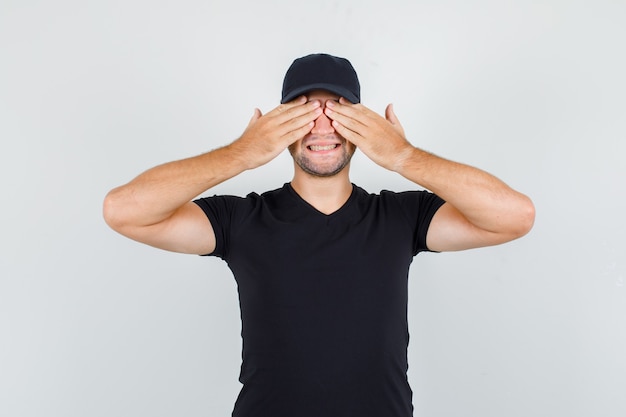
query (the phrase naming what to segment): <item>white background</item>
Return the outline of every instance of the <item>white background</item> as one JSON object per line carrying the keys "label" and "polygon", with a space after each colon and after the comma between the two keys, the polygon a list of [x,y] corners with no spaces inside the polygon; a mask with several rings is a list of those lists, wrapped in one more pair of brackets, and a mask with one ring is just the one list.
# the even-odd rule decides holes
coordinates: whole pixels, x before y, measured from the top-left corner
{"label": "white background", "polygon": [[[156,164],[201,153],[232,141],[243,131],[255,107],[267,112],[278,104],[283,74],[293,59],[316,51],[348,57],[360,74],[364,104],[379,112],[392,101],[412,143],[440,155],[483,168],[533,198],[537,209],[536,225],[527,237],[503,246],[449,254],[419,254],[410,275],[410,377],[417,417],[475,416],[488,417],[566,416],[623,417],[626,413],[626,184],[626,4],[623,0],[461,1],[266,1],[132,0],[86,1],[2,0],[0,7],[0,240],[0,415],[9,417],[228,416],[239,389],[240,329],[235,281],[220,259],[174,254],[146,247],[115,234],[102,222],[101,205],[106,192]],[[270,164],[222,184],[211,192],[241,195],[276,188],[291,178],[291,161],[285,153]],[[416,186],[356,155],[351,179],[369,191],[410,189]]]}

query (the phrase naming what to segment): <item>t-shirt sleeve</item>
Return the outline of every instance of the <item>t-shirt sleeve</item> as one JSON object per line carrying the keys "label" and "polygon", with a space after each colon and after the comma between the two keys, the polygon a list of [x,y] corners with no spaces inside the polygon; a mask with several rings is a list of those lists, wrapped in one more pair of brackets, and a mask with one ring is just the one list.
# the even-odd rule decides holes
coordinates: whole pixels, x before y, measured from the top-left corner
{"label": "t-shirt sleeve", "polygon": [[446,202],[435,194],[428,191],[409,191],[397,194],[402,209],[410,224],[414,231],[413,250],[413,254],[416,255],[420,252],[431,250],[427,248],[426,239],[431,221],[437,210]]}
{"label": "t-shirt sleeve", "polygon": [[224,259],[227,257],[231,233],[233,225],[237,224],[236,217],[241,214],[241,208],[245,199],[233,196],[213,196],[200,198],[193,201],[196,204],[203,210],[211,224],[215,235],[216,242],[216,246],[213,252],[205,255],[216,256]]}

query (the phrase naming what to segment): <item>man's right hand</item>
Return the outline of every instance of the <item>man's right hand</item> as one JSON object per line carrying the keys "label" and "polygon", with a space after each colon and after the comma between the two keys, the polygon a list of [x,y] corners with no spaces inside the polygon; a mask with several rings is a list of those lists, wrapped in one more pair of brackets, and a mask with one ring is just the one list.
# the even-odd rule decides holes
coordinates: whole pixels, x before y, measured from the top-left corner
{"label": "man's right hand", "polygon": [[259,109],[255,109],[254,113],[246,129],[241,137],[228,146],[237,160],[247,169],[253,169],[267,163],[276,157],[290,145],[310,132],[314,125],[314,121],[322,114],[321,102],[315,100],[308,102],[304,95],[293,101],[280,105],[263,116]]}

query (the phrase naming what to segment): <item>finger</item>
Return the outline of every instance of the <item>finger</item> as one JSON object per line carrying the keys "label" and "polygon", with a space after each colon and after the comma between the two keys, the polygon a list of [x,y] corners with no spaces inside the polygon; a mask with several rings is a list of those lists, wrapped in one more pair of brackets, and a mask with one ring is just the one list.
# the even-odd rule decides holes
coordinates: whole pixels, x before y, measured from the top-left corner
{"label": "finger", "polygon": [[253,115],[250,120],[248,124],[248,128],[250,126],[259,119],[262,115],[261,111],[257,108],[255,108],[254,111]]}
{"label": "finger", "polygon": [[283,114],[289,114],[294,112],[294,109],[300,109],[316,105],[314,101],[308,102],[306,96],[303,95],[289,102],[280,104],[280,105],[270,112],[273,116],[277,116]]}
{"label": "finger", "polygon": [[281,112],[289,109],[303,104],[307,102],[307,100],[306,96],[302,95],[289,102],[285,103],[283,103],[276,108],[277,110],[281,111]]}
{"label": "finger", "polygon": [[340,104],[345,105],[355,105],[359,103],[353,103],[345,98],[344,97],[340,97],[339,102]]}
{"label": "finger", "polygon": [[386,109],[385,113],[385,117],[402,136],[405,136],[404,128],[403,127],[396,115],[393,109],[393,104],[389,104]]}
{"label": "finger", "polygon": [[338,101],[334,100],[328,100],[325,105],[336,111],[343,112],[350,112],[357,113],[356,109],[359,104],[353,104],[341,96]]}
{"label": "finger", "polygon": [[322,113],[321,107],[316,107],[311,110],[303,114],[298,115],[292,118],[288,119],[284,121],[280,125],[280,129],[283,133],[287,133],[300,128],[306,125],[310,124],[314,124],[314,122]]}
{"label": "finger", "polygon": [[332,109],[328,107],[325,110],[325,114],[332,120],[340,124],[344,127],[349,129],[357,133],[361,133],[366,127],[366,125],[362,123],[362,121],[352,117],[350,116],[352,115],[344,114],[333,109],[337,108],[336,106]]}
{"label": "finger", "polygon": [[339,122],[333,119],[332,125],[335,130],[340,136],[344,138],[358,147],[362,136],[350,129],[346,127]]}
{"label": "finger", "polygon": [[282,103],[267,113],[266,116],[274,117],[281,114],[286,112],[295,107],[301,106],[305,104],[307,100],[305,96],[301,96],[291,101],[286,103]]}
{"label": "finger", "polygon": [[339,102],[335,101],[330,101],[326,103],[327,107],[336,112],[342,114],[358,121],[364,125],[370,125],[372,117],[379,116],[373,112],[369,109],[361,104],[353,104],[344,98],[340,98]]}
{"label": "finger", "polygon": [[398,119],[393,110],[393,104],[389,104],[386,108],[385,112],[385,116],[388,121],[393,125],[400,124]]}
{"label": "finger", "polygon": [[300,139],[309,134],[315,125],[314,120],[304,125],[296,128],[287,132],[282,136],[287,144],[287,146],[290,145]]}
{"label": "finger", "polygon": [[288,103],[279,106],[271,112],[267,114],[272,116],[270,117],[274,117],[277,124],[281,124],[287,122],[292,119],[296,118],[313,111],[316,109],[321,107],[321,104],[319,100],[315,100],[308,102]]}

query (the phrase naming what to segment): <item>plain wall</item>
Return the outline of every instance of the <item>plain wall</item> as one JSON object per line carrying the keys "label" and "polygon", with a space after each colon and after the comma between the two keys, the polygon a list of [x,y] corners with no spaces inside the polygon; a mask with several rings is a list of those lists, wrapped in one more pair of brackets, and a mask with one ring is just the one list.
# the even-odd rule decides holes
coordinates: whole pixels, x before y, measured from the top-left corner
{"label": "plain wall", "polygon": [[[237,394],[241,346],[236,287],[230,271],[220,259],[168,253],[124,239],[105,226],[100,210],[106,192],[156,164],[205,152],[234,140],[243,131],[256,106],[266,113],[278,104],[283,74],[293,59],[316,51],[349,57],[361,77],[364,104],[381,113],[391,101],[412,143],[436,154],[483,168],[532,198],[537,208],[536,226],[526,238],[502,246],[455,253],[417,255],[410,276],[410,378],[417,417],[473,416],[490,417],[566,416],[623,417],[626,413],[626,221],[626,144],[626,3],[620,0],[572,1],[324,1],[154,1],[2,0],[0,7],[0,198],[0,415],[9,417],[228,416]],[[291,179],[292,164],[285,152],[268,165],[233,179],[208,192],[242,195],[277,188]],[[377,166],[358,152],[352,164],[352,180],[370,192],[420,188]]]}

